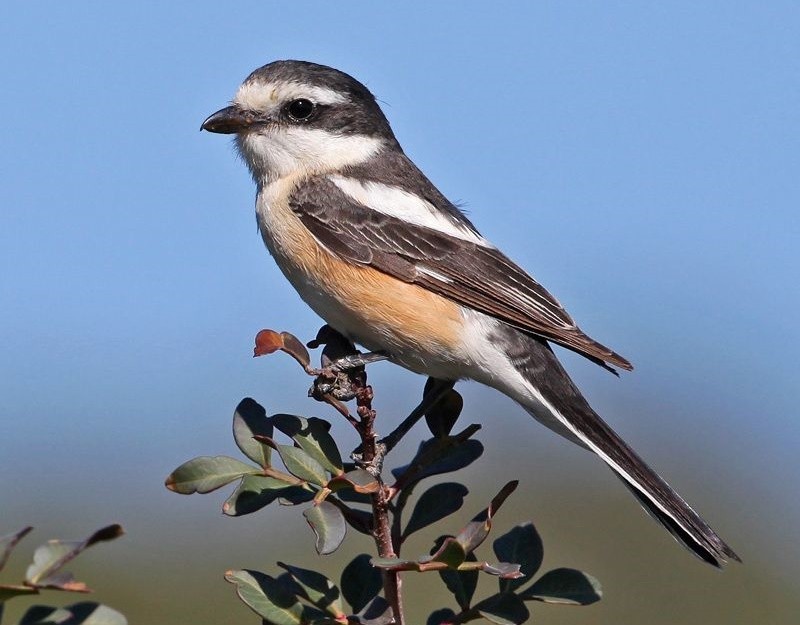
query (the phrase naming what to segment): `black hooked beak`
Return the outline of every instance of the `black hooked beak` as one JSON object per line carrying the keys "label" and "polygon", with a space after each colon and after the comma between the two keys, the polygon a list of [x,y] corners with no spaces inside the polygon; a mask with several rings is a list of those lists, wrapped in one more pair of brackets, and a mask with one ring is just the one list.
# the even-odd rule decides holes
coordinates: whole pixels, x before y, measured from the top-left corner
{"label": "black hooked beak", "polygon": [[232,134],[240,132],[264,120],[258,117],[256,113],[242,109],[236,106],[229,106],[210,115],[201,125],[201,130],[205,130],[213,133],[228,134]]}

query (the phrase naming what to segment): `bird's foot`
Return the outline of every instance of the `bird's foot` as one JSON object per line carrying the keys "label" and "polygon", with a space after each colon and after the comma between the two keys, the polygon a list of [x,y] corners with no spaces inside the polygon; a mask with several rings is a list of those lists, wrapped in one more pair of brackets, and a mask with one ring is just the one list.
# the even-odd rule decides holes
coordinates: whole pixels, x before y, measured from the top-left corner
{"label": "bird's foot", "polygon": [[358,353],[342,357],[332,362],[327,368],[337,372],[345,372],[364,367],[365,365],[389,359],[389,355],[383,350],[363,353]]}
{"label": "bird's foot", "polygon": [[316,399],[328,396],[344,402],[354,399],[359,389],[365,387],[364,365],[388,359],[388,354],[380,351],[364,353],[358,353],[353,342],[326,324],[319,331],[316,338],[308,343],[308,347],[315,348],[324,345],[321,357],[321,368],[308,372],[315,376],[315,380],[309,392],[310,396]]}

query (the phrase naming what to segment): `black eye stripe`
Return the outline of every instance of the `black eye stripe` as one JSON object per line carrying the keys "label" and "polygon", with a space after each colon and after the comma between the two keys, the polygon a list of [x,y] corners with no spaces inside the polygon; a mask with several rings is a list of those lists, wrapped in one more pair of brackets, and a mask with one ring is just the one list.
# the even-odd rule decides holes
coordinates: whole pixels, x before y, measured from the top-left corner
{"label": "black eye stripe", "polygon": [[311,101],[305,98],[298,98],[286,104],[286,110],[288,117],[294,121],[302,121],[308,119],[313,113],[316,107],[316,105]]}

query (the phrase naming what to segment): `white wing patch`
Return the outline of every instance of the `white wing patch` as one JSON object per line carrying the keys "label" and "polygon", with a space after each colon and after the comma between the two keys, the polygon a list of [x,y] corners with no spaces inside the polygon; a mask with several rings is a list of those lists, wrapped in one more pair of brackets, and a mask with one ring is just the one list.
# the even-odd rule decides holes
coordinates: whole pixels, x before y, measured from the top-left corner
{"label": "white wing patch", "polygon": [[452,283],[452,280],[448,277],[441,274],[423,265],[416,265],[416,270],[420,273],[424,274],[434,279],[444,283]]}
{"label": "white wing patch", "polygon": [[339,175],[330,175],[329,179],[346,195],[366,207],[392,217],[486,247],[492,247],[488,241],[465,225],[459,224],[440,211],[431,203],[414,194],[397,187],[371,181],[362,182],[356,179]]}

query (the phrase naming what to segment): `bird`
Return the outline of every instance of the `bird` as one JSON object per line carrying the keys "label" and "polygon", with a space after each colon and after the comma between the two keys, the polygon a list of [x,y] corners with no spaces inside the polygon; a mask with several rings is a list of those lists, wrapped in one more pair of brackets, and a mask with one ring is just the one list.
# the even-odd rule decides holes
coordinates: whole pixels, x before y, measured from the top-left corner
{"label": "bird", "polygon": [[718,568],[739,557],[689,505],[593,410],[558,360],[550,343],[572,350],[610,371],[633,369],[629,360],[585,334],[553,295],[482,235],[462,210],[444,196],[404,152],[375,97],[366,86],[348,74],[328,66],[297,60],[278,60],[256,69],[243,82],[229,105],[207,117],[200,129],[233,136],[237,150],[249,169],[257,189],[255,207],[260,236],[283,274],[311,309],[340,334],[370,350],[385,352],[390,360],[414,372],[445,381],[474,380],[508,395],[544,425],[597,455],[633,493],[646,511],[697,557]]}

